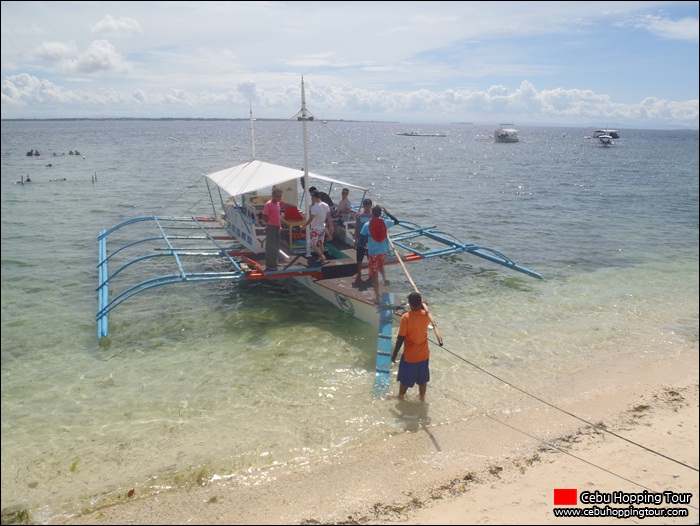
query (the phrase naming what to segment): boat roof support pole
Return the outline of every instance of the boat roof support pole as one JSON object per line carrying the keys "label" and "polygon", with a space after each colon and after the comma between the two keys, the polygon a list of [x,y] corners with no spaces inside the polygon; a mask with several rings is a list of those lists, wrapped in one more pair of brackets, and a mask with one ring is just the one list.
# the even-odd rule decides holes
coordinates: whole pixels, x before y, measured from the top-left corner
{"label": "boat roof support pole", "polygon": [[[305,207],[306,211],[306,218],[310,218],[309,176],[308,175],[309,171],[308,166],[308,148],[307,125],[307,112],[305,98],[305,91],[303,77],[302,75],[301,88],[301,96],[302,102],[301,115],[303,134],[303,146],[304,168],[303,182]],[[306,255],[308,258],[311,254],[310,241],[310,227],[307,225],[306,232]]]}
{"label": "boat roof support pole", "polygon": [[[212,207],[212,214],[214,217],[218,217],[217,216],[216,206],[215,206],[209,181],[206,177],[205,179],[205,183],[206,183],[209,196]],[[220,190],[219,191],[219,197],[222,201],[222,209],[223,207],[223,199]]]}

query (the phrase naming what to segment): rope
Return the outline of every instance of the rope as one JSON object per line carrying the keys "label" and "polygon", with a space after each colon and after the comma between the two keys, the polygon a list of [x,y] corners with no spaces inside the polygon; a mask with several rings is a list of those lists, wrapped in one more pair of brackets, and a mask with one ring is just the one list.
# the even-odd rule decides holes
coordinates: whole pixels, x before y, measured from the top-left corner
{"label": "rope", "polygon": [[[403,261],[400,254],[396,250],[393,242],[387,232],[387,239],[392,249],[395,253],[409,281],[413,287],[416,293],[420,294]],[[433,327],[436,337],[438,341],[438,345],[442,347],[443,343],[438,327],[432,314],[429,310],[425,302],[422,302],[422,305],[428,316]]]}
{"label": "rope", "polygon": [[[557,450],[578,460],[612,475],[625,481],[641,487],[652,493],[659,494],[663,493],[652,489],[640,483],[627,478],[573,454],[558,446],[552,443],[529,434],[489,415],[485,415],[494,421],[522,434],[547,445],[552,448]],[[698,509],[696,506],[689,505],[690,508]]]}
{"label": "rope", "polygon": [[442,347],[444,350],[480,371],[530,397],[554,409],[570,416],[596,429],[609,434],[647,451],[692,470],[698,472],[698,468],[691,466],[686,463],[673,458],[631,440],[607,429],[601,425],[592,423],[587,420],[553,404],[501,378],[446,348]]}

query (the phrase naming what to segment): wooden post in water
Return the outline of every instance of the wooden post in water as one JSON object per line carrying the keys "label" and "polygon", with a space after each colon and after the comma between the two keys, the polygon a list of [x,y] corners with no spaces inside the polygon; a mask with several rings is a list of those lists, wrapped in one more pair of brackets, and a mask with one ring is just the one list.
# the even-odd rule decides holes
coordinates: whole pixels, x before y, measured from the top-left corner
{"label": "wooden post in water", "polygon": [[390,373],[392,346],[393,301],[394,297],[392,293],[384,292],[381,296],[381,305],[378,306],[380,315],[378,331],[377,354],[374,392],[376,397],[386,397],[390,384]]}

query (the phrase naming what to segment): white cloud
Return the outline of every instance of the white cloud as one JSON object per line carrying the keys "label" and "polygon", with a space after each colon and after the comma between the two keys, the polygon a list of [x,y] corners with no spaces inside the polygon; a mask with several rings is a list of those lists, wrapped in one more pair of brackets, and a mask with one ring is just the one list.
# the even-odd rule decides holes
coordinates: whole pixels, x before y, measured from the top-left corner
{"label": "white cloud", "polygon": [[665,39],[691,42],[695,43],[699,43],[699,22],[697,18],[686,18],[676,21],[648,14],[636,17],[628,23],[628,25],[648,31],[652,34]]}
{"label": "white cloud", "polygon": [[97,40],[90,43],[86,51],[76,59],[67,62],[67,71],[83,73],[94,73],[117,74],[129,73],[132,69],[111,43],[105,40]]}
{"label": "white cloud", "polygon": [[141,32],[140,24],[132,18],[126,17],[115,18],[109,15],[108,15],[91,27],[91,33],[101,33],[108,36],[130,36]]}
{"label": "white cloud", "polygon": [[[615,103],[608,96],[587,90],[558,88],[550,90],[538,90],[531,82],[525,81],[517,89],[511,90],[502,85],[492,86],[486,90],[447,90],[440,92],[423,89],[400,93],[345,86],[341,87],[321,86],[307,82],[307,98],[312,114],[328,113],[322,108],[333,108],[334,112],[350,112],[374,120],[417,119],[426,113],[432,116],[425,122],[455,122],[470,116],[471,121],[492,122],[504,118],[522,123],[546,121],[556,124],[566,124],[576,120],[588,122],[613,119],[619,122],[649,119],[673,122],[698,122],[698,100],[679,102],[649,97],[635,104]],[[12,107],[29,106],[50,102],[66,104],[68,114],[83,106],[92,106],[92,111],[114,116],[129,112],[130,102],[139,104],[133,117],[143,117],[146,109],[151,117],[215,117],[243,117],[245,113],[222,115],[221,108],[229,112],[231,105],[241,105],[247,109],[252,103],[254,112],[261,117],[288,117],[298,105],[299,85],[290,86],[280,91],[261,90],[252,80],[243,80],[230,90],[217,93],[207,91],[195,92],[184,89],[170,89],[161,93],[139,89],[126,96],[114,90],[71,90],[26,74],[6,78],[2,85],[2,102]],[[202,106],[210,107],[208,115],[201,115]],[[187,112],[196,111],[195,116]]]}
{"label": "white cloud", "polygon": [[682,125],[697,128],[698,89],[697,2],[520,2],[516,3],[466,2],[369,2],[181,2],[166,3],[134,2],[83,3],[78,10],[63,2],[2,2],[2,118],[76,117],[84,115],[150,117],[242,117],[253,102],[257,117],[286,117],[298,107],[299,79],[305,75],[310,110],[327,118],[393,120],[408,122],[495,122],[505,119],[525,123],[573,124],[615,120],[622,126],[649,127]]}
{"label": "white cloud", "polygon": [[41,59],[50,62],[60,63],[73,57],[78,53],[78,51],[74,43],[56,42],[44,42],[34,49],[35,55]]}

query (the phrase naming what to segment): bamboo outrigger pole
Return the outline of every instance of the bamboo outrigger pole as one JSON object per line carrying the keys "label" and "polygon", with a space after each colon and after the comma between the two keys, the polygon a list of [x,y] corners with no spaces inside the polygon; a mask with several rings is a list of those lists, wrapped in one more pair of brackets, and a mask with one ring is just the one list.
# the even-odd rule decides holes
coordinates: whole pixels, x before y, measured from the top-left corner
{"label": "bamboo outrigger pole", "polygon": [[[387,238],[392,249],[395,253],[409,281],[414,288],[415,292],[420,293],[417,287],[411,277],[402,259],[400,254],[396,251],[395,246],[393,242],[387,232]],[[438,327],[432,314],[429,310],[426,303],[423,300],[422,305],[428,316],[433,327],[439,346],[443,347],[443,341],[440,334]]]}

